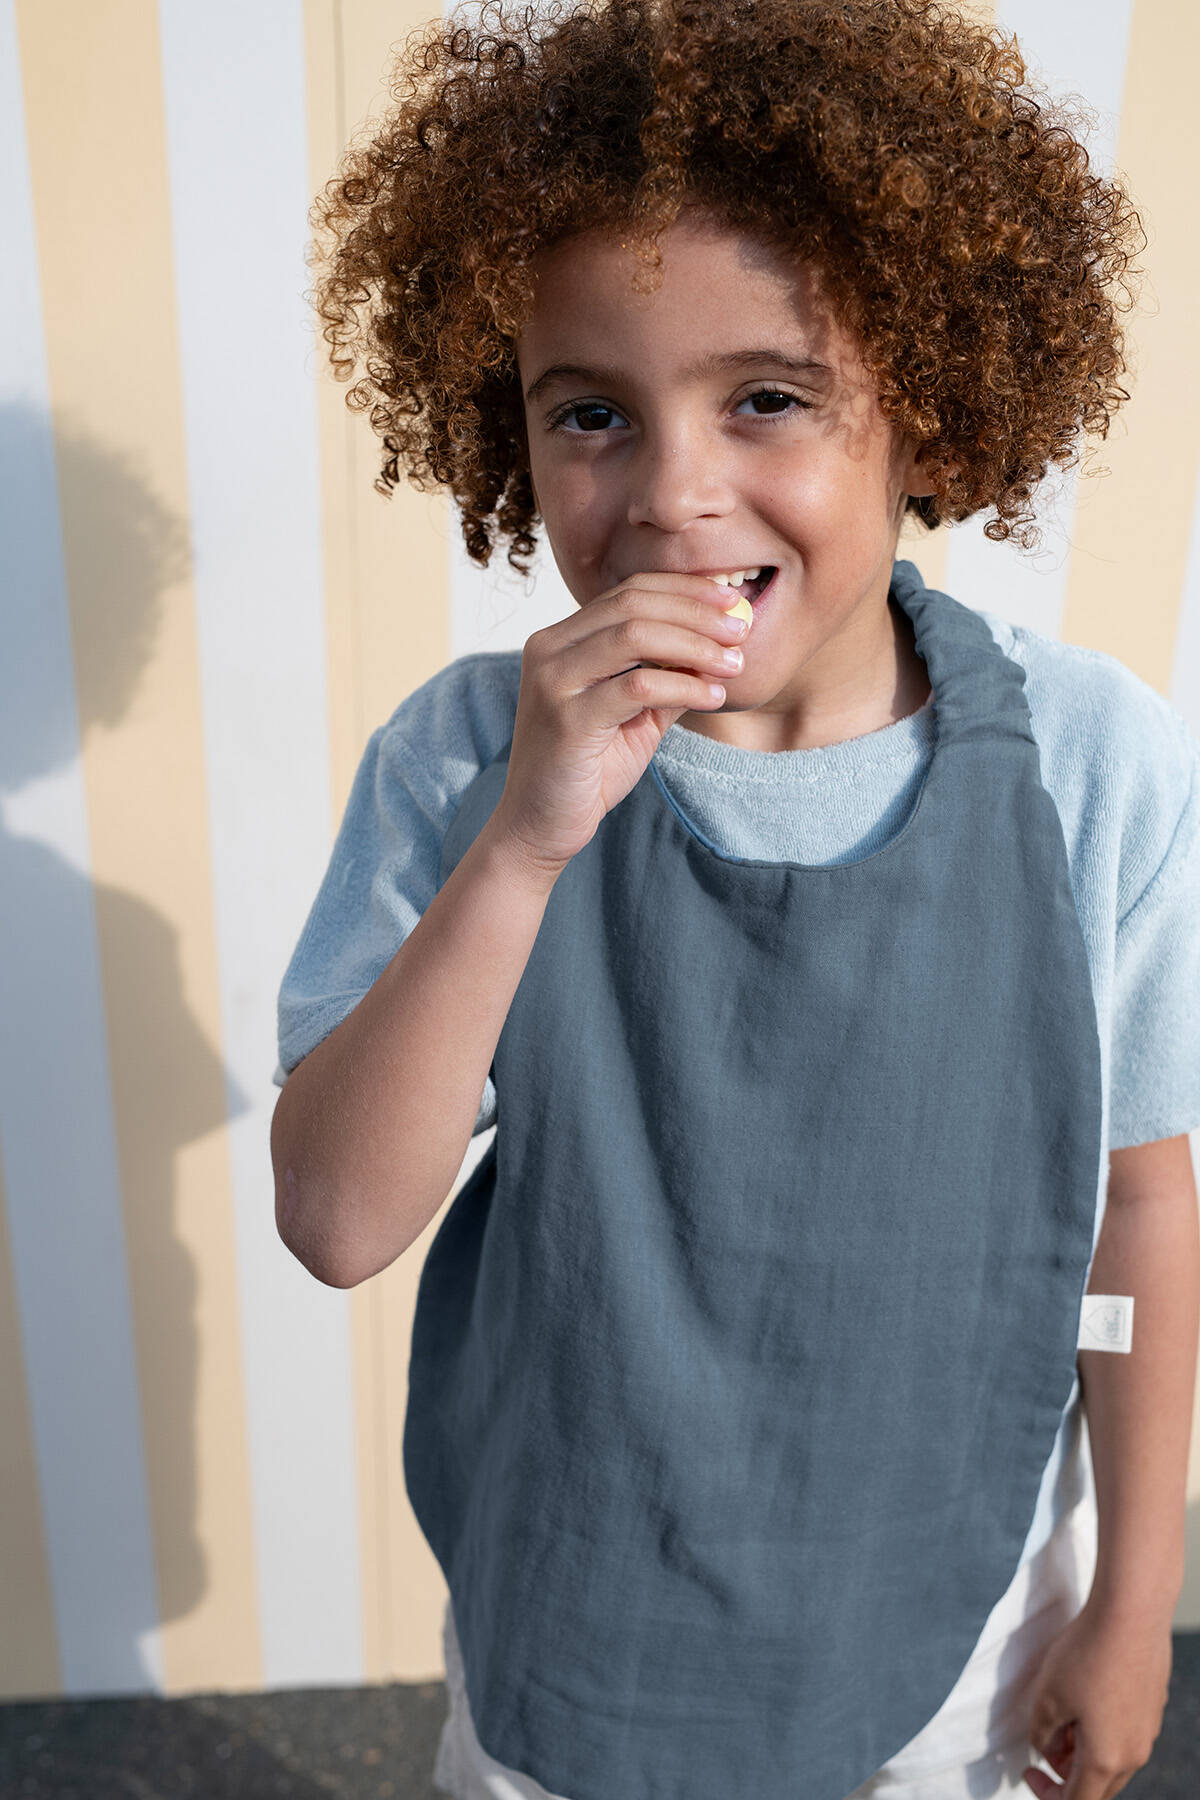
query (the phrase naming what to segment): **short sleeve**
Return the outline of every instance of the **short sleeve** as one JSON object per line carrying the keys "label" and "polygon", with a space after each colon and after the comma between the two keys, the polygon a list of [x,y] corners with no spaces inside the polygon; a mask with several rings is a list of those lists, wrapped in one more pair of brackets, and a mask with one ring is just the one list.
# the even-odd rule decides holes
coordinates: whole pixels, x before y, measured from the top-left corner
{"label": "short sleeve", "polygon": [[1117,923],[1114,968],[1109,1145],[1115,1149],[1179,1135],[1200,1127],[1200,745],[1179,720],[1182,760],[1176,766],[1175,792],[1184,791],[1182,811],[1176,813],[1165,852],[1146,886]]}
{"label": "short sleeve", "polygon": [[[478,769],[458,742],[441,758],[436,753],[438,723],[453,699],[452,684],[436,679],[412,696],[369,739],[357,769],[325,874],[281,982],[277,1002],[277,1062],[272,1081],[281,1088],[294,1067],[358,1005],[400,948],[437,891],[443,839],[464,787]],[[489,1072],[473,1132],[477,1134],[496,1122],[496,1088]],[[425,745],[428,753],[418,758],[413,745]],[[446,673],[462,676],[458,664]]]}

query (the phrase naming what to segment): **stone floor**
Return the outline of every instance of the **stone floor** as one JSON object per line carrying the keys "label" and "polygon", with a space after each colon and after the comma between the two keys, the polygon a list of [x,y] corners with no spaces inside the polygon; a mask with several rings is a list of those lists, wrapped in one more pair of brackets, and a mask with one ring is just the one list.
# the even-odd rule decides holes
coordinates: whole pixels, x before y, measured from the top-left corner
{"label": "stone floor", "polygon": [[[203,1694],[175,1700],[152,1697],[0,1703],[0,1795],[3,1800],[271,1800],[284,1795],[296,1800],[445,1800],[429,1779],[446,1710],[445,1687],[434,1682],[247,1694]],[[1121,1790],[1123,1800],[1200,1800],[1200,1632],[1176,1633],[1170,1699],[1152,1761]]]}

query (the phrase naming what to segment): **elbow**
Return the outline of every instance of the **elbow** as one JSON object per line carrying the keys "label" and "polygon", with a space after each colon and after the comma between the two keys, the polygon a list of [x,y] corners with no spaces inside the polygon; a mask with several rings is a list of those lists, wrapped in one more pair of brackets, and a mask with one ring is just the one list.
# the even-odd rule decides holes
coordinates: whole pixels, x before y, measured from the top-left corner
{"label": "elbow", "polygon": [[356,1287],[393,1261],[397,1251],[380,1258],[362,1238],[357,1220],[362,1204],[346,1204],[326,1170],[312,1167],[302,1144],[289,1143],[281,1118],[282,1095],[272,1122],[270,1145],[275,1189],[274,1208],[276,1229],[281,1242],[311,1275],[325,1286],[346,1290]]}
{"label": "elbow", "polygon": [[[281,1242],[309,1273],[324,1285],[337,1288],[347,1288],[357,1285],[357,1279],[346,1271],[331,1242],[328,1223],[335,1211],[327,1202],[314,1207],[311,1196],[307,1197],[280,1131],[280,1109],[278,1105],[272,1123],[270,1145],[275,1187],[274,1212],[277,1233]],[[324,1219],[324,1227],[315,1222]]]}
{"label": "elbow", "polygon": [[309,1212],[303,1207],[293,1168],[287,1166],[276,1183],[275,1204],[275,1222],[279,1239],[307,1272],[324,1285],[332,1288],[347,1289],[358,1285],[360,1277],[350,1273],[336,1256],[325,1232],[314,1231]]}
{"label": "elbow", "polygon": [[298,1227],[294,1218],[281,1207],[277,1197],[276,1210],[276,1228],[280,1240],[306,1271],[325,1286],[342,1289],[348,1289],[358,1285],[361,1277],[350,1273],[332,1256],[328,1244],[313,1239],[313,1234]]}

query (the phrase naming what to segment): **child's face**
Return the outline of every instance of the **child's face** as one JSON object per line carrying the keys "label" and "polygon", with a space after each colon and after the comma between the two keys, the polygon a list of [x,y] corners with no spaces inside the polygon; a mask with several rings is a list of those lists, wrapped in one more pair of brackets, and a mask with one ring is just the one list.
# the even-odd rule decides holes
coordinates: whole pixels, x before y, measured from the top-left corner
{"label": "child's face", "polygon": [[[694,213],[682,215],[662,236],[663,280],[657,293],[638,296],[629,285],[634,262],[618,237],[587,233],[542,251],[535,262],[535,308],[516,346],[535,496],[558,568],[580,607],[643,571],[709,573],[775,565],[777,572],[744,643],[745,667],[726,679],[727,700],[719,713],[684,713],[680,724],[749,748],[799,748],[876,728],[862,722],[907,696],[912,710],[928,693],[923,667],[888,609],[887,593],[906,496],[934,492],[916,462],[916,447],[883,419],[851,340],[824,307],[817,275],[752,237],[730,232]],[[789,371],[772,351],[822,367]],[[574,365],[548,380],[530,397],[531,385],[554,365]],[[701,362],[734,353],[740,361],[704,370]]]}

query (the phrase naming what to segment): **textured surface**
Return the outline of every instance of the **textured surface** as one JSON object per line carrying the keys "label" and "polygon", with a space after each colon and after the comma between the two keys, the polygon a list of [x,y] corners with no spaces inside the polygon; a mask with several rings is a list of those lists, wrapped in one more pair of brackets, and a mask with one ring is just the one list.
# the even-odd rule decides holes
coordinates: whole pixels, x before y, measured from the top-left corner
{"label": "textured surface", "polygon": [[[1109,1149],[1200,1128],[1200,1013],[1192,999],[1200,987],[1200,935],[1193,929],[1200,886],[1200,744],[1175,708],[1116,659],[1078,645],[1060,642],[981,610],[994,641],[1021,666],[1043,777],[1063,823],[1071,880],[1092,970],[1105,1070]],[[366,744],[325,875],[280,986],[276,1084],[359,1003],[432,900],[446,832],[469,783],[512,736],[522,657],[518,651],[460,657],[408,696]],[[654,758],[671,794],[711,840],[731,855],[833,865],[871,854],[891,839],[911,810],[935,747],[934,711],[928,706],[878,731],[827,746],[791,752],[761,752],[723,744],[676,724],[669,728]],[[497,1095],[488,1074],[474,1131],[497,1124]],[[900,574],[916,566],[900,558]]]}
{"label": "textured surface", "polygon": [[[451,1590],[475,1731],[496,1762],[571,1800],[843,1799],[886,1765],[889,1781],[973,1758],[942,1711],[1018,1567],[1076,1374],[1076,1338],[1100,1175],[1101,1077],[1094,1004],[1058,816],[1041,783],[1020,668],[1002,653],[982,620],[899,564],[893,583],[940,701],[938,745],[909,818],[876,854],[835,868],[726,856],[679,814],[651,769],[558,877],[494,1053],[502,1118],[494,1145],[456,1195],[422,1268],[410,1356],[404,1458],[407,1496]],[[505,781],[504,750],[466,791],[442,848],[446,879],[494,809]],[[1025,1659],[988,1671],[1005,1708]]]}

